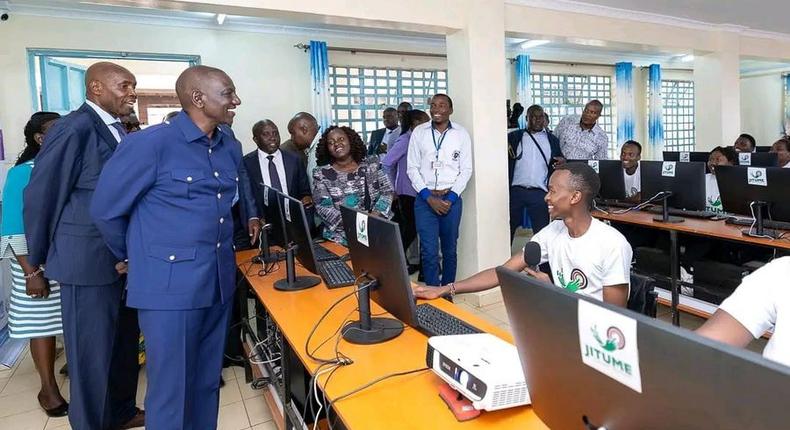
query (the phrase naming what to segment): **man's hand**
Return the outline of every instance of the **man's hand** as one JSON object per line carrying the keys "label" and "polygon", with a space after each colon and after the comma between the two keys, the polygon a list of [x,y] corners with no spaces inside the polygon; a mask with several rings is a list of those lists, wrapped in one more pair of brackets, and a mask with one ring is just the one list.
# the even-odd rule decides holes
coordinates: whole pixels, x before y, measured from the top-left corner
{"label": "man's hand", "polygon": [[449,286],[433,287],[427,286],[423,286],[412,284],[413,293],[414,297],[422,299],[426,299],[430,300],[439,298],[449,294],[450,290]]}
{"label": "man's hand", "polygon": [[125,260],[117,263],[116,262],[115,269],[119,275],[120,274],[122,275],[128,273],[128,264]]}
{"label": "man's hand", "polygon": [[301,201],[304,206],[305,207],[309,207],[313,205],[313,201],[312,196],[306,196],[302,198]]}
{"label": "man's hand", "polygon": [[446,215],[449,211],[451,206],[450,202],[439,198],[434,196],[430,196],[427,201],[429,205],[437,214],[442,215]]}
{"label": "man's hand", "polygon": [[551,279],[548,274],[545,273],[541,271],[536,271],[529,268],[527,268],[523,271],[526,273],[530,276],[539,280],[550,284],[552,283]]}
{"label": "man's hand", "polygon": [[257,243],[260,233],[261,229],[261,225],[259,219],[252,219],[248,221],[248,232],[251,238],[251,244],[254,245]]}
{"label": "man's hand", "polygon": [[48,280],[42,274],[33,277],[26,280],[26,294],[33,298],[47,298],[50,292]]}

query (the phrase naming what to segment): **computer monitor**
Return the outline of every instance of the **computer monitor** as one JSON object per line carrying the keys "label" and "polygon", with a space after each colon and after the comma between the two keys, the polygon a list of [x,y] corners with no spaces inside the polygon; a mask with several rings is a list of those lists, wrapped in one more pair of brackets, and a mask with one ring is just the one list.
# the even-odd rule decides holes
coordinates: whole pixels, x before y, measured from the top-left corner
{"label": "computer monitor", "polygon": [[[398,224],[376,216],[341,205],[340,209],[355,276],[359,278],[364,277],[375,282],[368,291],[370,298],[401,321],[413,327],[417,327],[416,306],[411,287],[411,281],[409,277]],[[362,295],[360,295],[360,309],[362,310]]]}
{"label": "computer monitor", "polygon": [[308,220],[304,206],[300,200],[291,197],[281,192],[271,189],[277,194],[280,205],[280,213],[284,236],[288,242],[297,245],[296,254],[296,258],[302,266],[314,274],[318,274],[315,255],[313,246],[319,246],[314,243],[312,239]]}
{"label": "computer monitor", "polygon": [[285,248],[284,228],[282,220],[280,199],[278,197],[281,193],[267,185],[261,183],[263,190],[264,222],[271,225],[269,237],[269,245],[276,245]]}
{"label": "computer monitor", "polygon": [[663,161],[688,162],[702,162],[707,163],[709,158],[709,153],[700,151],[681,152],[675,151],[663,151]]}
{"label": "computer monitor", "polygon": [[790,414],[786,403],[790,393],[790,368],[765,359],[756,353],[727,346],[663,322],[538,281],[500,266],[497,271],[506,307],[534,410],[540,419],[552,429],[744,429],[786,429]]}
{"label": "computer monitor", "polygon": [[588,164],[598,173],[601,184],[599,195],[600,198],[610,200],[624,200],[626,196],[624,177],[624,172],[621,160],[568,160],[568,162],[579,162]]}
{"label": "computer monitor", "polygon": [[755,215],[752,211],[753,207],[752,202],[766,202],[768,211],[763,211],[764,217],[777,221],[790,222],[790,200],[787,193],[790,188],[790,170],[778,167],[759,168],[743,166],[719,166],[714,169],[724,212],[749,216]]}
{"label": "computer monitor", "polygon": [[738,154],[738,164],[743,166],[762,167],[778,167],[778,157],[777,153],[761,152],[752,153],[742,152]]}
{"label": "computer monitor", "polygon": [[772,146],[768,145],[769,146],[756,146],[755,148],[755,152],[759,153],[768,152],[772,149]]}
{"label": "computer monitor", "polygon": [[641,200],[646,201],[659,193],[667,191],[673,193],[668,199],[668,205],[672,208],[701,211],[705,209],[705,199],[706,195],[705,184],[705,163],[695,162],[640,161],[641,177]]}

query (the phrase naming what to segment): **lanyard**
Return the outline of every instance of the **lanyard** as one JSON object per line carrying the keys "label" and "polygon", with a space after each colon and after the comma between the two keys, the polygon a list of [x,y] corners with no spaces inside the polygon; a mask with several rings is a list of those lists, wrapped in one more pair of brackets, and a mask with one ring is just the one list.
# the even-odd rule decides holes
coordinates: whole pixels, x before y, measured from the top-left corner
{"label": "lanyard", "polygon": [[436,130],[432,123],[431,128],[431,134],[433,139],[433,143],[436,150],[436,156],[435,156],[438,161],[439,157],[439,152],[442,146],[444,140],[447,134],[451,127],[451,123],[448,122],[448,126],[442,134],[441,132],[439,140],[437,145],[437,143],[434,131]]}

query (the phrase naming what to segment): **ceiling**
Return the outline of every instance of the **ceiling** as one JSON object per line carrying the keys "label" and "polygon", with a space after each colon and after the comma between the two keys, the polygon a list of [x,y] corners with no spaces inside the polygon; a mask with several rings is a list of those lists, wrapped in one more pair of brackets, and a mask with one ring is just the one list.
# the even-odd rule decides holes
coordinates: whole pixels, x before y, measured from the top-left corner
{"label": "ceiling", "polygon": [[766,31],[790,34],[790,26],[787,21],[790,16],[790,1],[786,0],[657,0],[650,1],[640,0],[584,0],[582,1],[563,1],[569,4],[586,4],[669,16],[711,24],[726,24],[740,26],[759,31]]}

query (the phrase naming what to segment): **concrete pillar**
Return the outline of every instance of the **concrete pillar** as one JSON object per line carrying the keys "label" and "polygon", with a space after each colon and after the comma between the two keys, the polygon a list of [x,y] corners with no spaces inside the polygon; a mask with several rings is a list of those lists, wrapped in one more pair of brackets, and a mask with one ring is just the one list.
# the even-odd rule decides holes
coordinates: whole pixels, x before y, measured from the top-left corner
{"label": "concrete pillar", "polygon": [[[448,91],[454,102],[454,114],[452,119],[465,127],[470,133],[473,143],[474,173],[466,190],[462,195],[464,204],[458,253],[458,279],[462,279],[482,269],[502,264],[510,255],[507,164],[506,120],[506,100],[504,32],[504,3],[484,0],[463,0],[455,10],[465,10],[467,14],[465,28],[447,35]],[[482,305],[498,299],[499,294],[497,290],[471,297],[473,303]]]}
{"label": "concrete pillar", "polygon": [[715,52],[702,55],[696,54],[694,62],[696,150],[705,151],[721,145],[732,145],[736,138],[741,133],[740,106],[740,74],[739,37],[736,33],[722,32],[719,37],[720,49]]}

